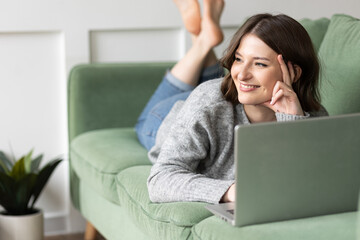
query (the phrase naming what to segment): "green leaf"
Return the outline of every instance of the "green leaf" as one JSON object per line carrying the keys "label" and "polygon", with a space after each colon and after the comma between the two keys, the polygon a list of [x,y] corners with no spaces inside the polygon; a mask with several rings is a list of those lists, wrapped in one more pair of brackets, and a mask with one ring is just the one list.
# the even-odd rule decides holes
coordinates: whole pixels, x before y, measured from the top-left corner
{"label": "green leaf", "polygon": [[9,174],[9,172],[10,172],[0,158],[0,172]]}
{"label": "green leaf", "polygon": [[12,177],[17,181],[24,177],[26,173],[25,170],[25,157],[23,157],[15,163],[11,172],[10,175]]}
{"label": "green leaf", "polygon": [[8,174],[9,174],[13,166],[13,164],[6,156],[1,150],[0,153],[0,172],[4,172]]}
{"label": "green leaf", "polygon": [[31,171],[31,165],[32,157],[33,149],[25,156],[24,161],[24,169],[26,173],[30,173]]}
{"label": "green leaf", "polygon": [[38,175],[34,188],[33,197],[31,207],[32,209],[34,205],[43,189],[44,188],[52,173],[60,162],[63,160],[59,158],[57,158],[47,163],[41,170]]}
{"label": "green leaf", "polygon": [[9,176],[4,173],[0,172],[0,204],[7,212],[11,212],[11,210],[16,208],[15,193],[15,180]]}
{"label": "green leaf", "polygon": [[15,210],[13,210],[13,214],[23,215],[28,213],[29,209],[28,205],[33,194],[34,188],[36,181],[37,175],[32,173],[30,173],[20,180],[16,182],[15,186],[16,192],[15,190],[16,198],[15,196],[16,205],[17,205]]}
{"label": "green leaf", "polygon": [[43,157],[43,154],[40,155],[36,157],[36,158],[32,160],[31,165],[31,172],[33,173],[37,173],[39,169],[39,167]]}

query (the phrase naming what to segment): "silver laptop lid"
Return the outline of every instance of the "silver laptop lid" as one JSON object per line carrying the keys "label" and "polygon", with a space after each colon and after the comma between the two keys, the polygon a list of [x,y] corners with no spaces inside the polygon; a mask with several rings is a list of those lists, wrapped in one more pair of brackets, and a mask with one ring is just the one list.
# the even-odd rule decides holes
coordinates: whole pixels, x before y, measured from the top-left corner
{"label": "silver laptop lid", "polygon": [[236,195],[235,224],[239,226],[315,216],[352,211],[356,211],[360,185],[360,114],[317,118],[306,120],[278,123],[268,123],[237,126],[235,130],[235,156],[237,176],[236,183]]}

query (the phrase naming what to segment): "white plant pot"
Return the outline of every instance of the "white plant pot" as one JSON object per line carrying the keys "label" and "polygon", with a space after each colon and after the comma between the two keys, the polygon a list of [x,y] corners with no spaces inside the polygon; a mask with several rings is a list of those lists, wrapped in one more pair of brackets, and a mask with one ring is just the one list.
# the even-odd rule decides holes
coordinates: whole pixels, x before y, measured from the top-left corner
{"label": "white plant pot", "polygon": [[0,213],[0,239],[3,240],[43,240],[44,236],[44,232],[43,215],[42,211],[38,211],[37,213],[27,215],[17,216],[4,215]]}

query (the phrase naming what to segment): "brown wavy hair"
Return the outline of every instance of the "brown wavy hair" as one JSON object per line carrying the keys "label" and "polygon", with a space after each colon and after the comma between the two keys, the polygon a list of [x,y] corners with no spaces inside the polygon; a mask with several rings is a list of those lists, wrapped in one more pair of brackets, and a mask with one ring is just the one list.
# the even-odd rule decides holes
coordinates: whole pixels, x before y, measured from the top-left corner
{"label": "brown wavy hair", "polygon": [[221,90],[226,100],[235,104],[239,103],[238,98],[238,94],[235,85],[231,76],[231,68],[235,58],[235,52],[239,46],[241,39],[247,34],[254,34],[259,38],[277,53],[282,55],[285,60],[297,65],[302,69],[302,73],[300,77],[292,86],[298,97],[303,110],[308,112],[320,110],[320,97],[318,91],[318,82],[320,67],[318,59],[311,40],[307,32],[302,25],[292,18],[282,14],[278,15],[264,14],[259,14],[251,17],[243,24],[235,34],[232,39],[229,46],[225,52],[224,57],[220,60],[222,65],[229,71],[226,75],[222,83]]}

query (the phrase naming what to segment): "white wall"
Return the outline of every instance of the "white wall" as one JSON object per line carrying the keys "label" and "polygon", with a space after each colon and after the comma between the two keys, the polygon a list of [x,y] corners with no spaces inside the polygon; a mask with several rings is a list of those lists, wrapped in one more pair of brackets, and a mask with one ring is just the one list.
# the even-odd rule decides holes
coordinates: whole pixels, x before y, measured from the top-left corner
{"label": "white wall", "polygon": [[[67,156],[68,150],[67,144],[66,83],[69,70],[78,63],[96,62],[143,61],[175,61],[183,56],[190,43],[189,38],[182,27],[180,16],[171,0],[134,0],[130,1],[116,0],[14,0],[2,2],[0,12],[0,149],[9,153],[11,145],[17,158],[34,147],[36,153],[45,153],[45,158],[49,159],[59,155]],[[345,13],[360,18],[360,1],[356,0],[341,1],[333,0],[306,0],[300,1],[288,0],[269,1],[265,0],[242,1],[238,0],[227,0],[221,24],[224,26],[226,39],[216,50],[219,55],[223,51],[229,38],[246,16],[261,12],[284,13],[298,19],[306,17],[311,18],[330,17],[335,13]],[[46,234],[83,231],[84,223],[70,206],[68,189],[68,163],[66,159],[56,171],[38,203],[38,207],[45,210],[46,223],[45,228]]]}

